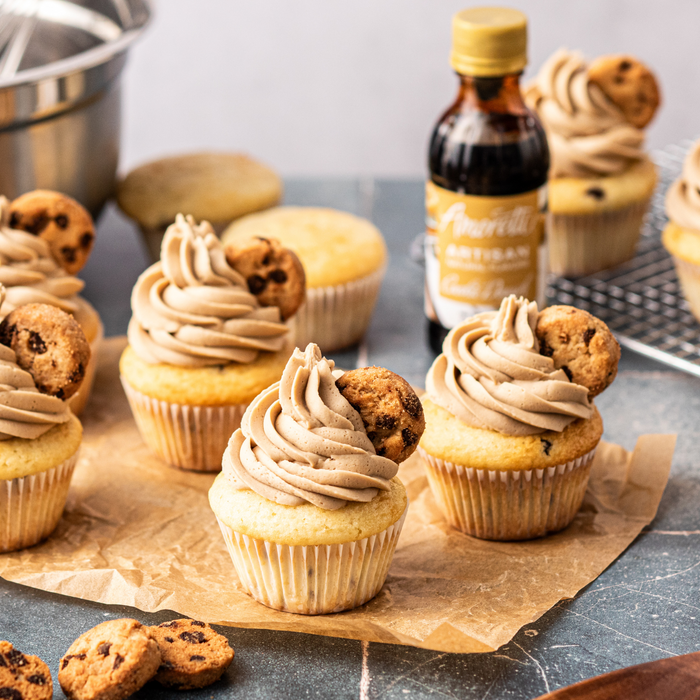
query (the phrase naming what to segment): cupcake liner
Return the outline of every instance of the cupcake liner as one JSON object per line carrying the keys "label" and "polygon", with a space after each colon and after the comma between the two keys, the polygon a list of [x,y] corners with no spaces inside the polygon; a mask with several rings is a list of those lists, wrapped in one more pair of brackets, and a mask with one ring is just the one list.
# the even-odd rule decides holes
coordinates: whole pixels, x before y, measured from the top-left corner
{"label": "cupcake liner", "polygon": [[247,404],[216,406],[195,406],[176,404],[152,398],[133,389],[122,377],[122,383],[138,428],[144,441],[159,457],[172,466],[184,469],[211,472],[220,471],[222,457],[232,433],[239,427]]}
{"label": "cupcake liner", "polygon": [[71,397],[66,402],[74,415],[79,416],[85,408],[91,392],[96,372],[98,362],[99,352],[104,336],[104,331],[102,323],[99,323],[98,331],[90,346],[91,355],[85,371],[83,382],[79,390]]}
{"label": "cupcake liner", "polygon": [[57,526],[64,509],[71,479],[78,457],[78,451],[69,459],[46,471],[24,477],[7,480],[0,480],[0,553],[13,551],[32,546],[49,536]]}
{"label": "cupcake liner", "polygon": [[408,505],[399,520],[380,533],[358,541],[332,545],[283,545],[255,538],[236,532],[217,518],[241,585],[255,600],[273,609],[307,615],[334,613],[360,606],[375,596],[383,586],[407,512]]}
{"label": "cupcake liner", "polygon": [[682,288],[683,294],[688,302],[692,313],[700,322],[700,265],[695,264],[672,255],[675,265],[677,274]]}
{"label": "cupcake liner", "polygon": [[305,302],[296,314],[296,345],[303,348],[310,342],[316,343],[324,353],[338,350],[358,342],[364,334],[369,324],[387,266],[382,268],[361,279],[341,285],[307,289]]}
{"label": "cupcake liner", "polygon": [[595,449],[582,456],[567,463],[541,469],[507,470],[492,470],[472,468],[442,460],[429,454],[419,447],[419,451],[424,461],[432,493],[450,525],[466,534],[483,539],[504,541],[532,539],[563,529],[572,521],[582,502],[587,486]]}
{"label": "cupcake liner", "polygon": [[550,213],[547,216],[547,231],[550,265],[550,271],[556,275],[575,276],[590,274],[623,263],[633,257],[650,199],[623,208],[604,212],[578,215]]}

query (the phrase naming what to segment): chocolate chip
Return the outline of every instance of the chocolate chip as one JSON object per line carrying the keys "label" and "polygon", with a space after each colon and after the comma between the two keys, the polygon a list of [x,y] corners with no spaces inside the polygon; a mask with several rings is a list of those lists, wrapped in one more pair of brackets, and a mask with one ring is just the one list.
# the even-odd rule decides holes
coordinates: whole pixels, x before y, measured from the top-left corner
{"label": "chocolate chip", "polygon": [[0,667],[7,667],[7,662],[2,654],[0,654]]}
{"label": "chocolate chip", "polygon": [[81,653],[80,654],[68,655],[63,658],[61,662],[61,668],[64,669],[66,668],[71,659],[76,658],[80,660],[84,660],[87,654]]}
{"label": "chocolate chip", "polygon": [[597,329],[593,328],[589,328],[584,331],[583,338],[584,343],[588,346],[592,338],[595,334]]}
{"label": "chocolate chip", "polygon": [[252,294],[257,295],[261,294],[265,289],[267,285],[267,280],[259,275],[252,275],[247,281],[249,290]]}
{"label": "chocolate chip", "polygon": [[192,625],[200,627],[205,627],[206,625],[206,623],[200,621],[194,620],[190,622]]}
{"label": "chocolate chip", "polygon": [[206,637],[203,633],[198,631],[192,632],[186,632],[180,633],[179,638],[184,641],[192,644],[199,643],[203,643],[207,641]]}
{"label": "chocolate chip", "polygon": [[413,393],[405,395],[400,395],[400,400],[403,407],[412,418],[418,418],[423,414],[423,410],[421,402],[417,395]]}
{"label": "chocolate chip", "polygon": [[544,453],[548,456],[550,453],[551,448],[553,444],[552,442],[544,438],[540,438],[541,441],[543,445],[543,449]]}
{"label": "chocolate chip", "polygon": [[402,431],[402,438],[405,446],[409,447],[417,443],[419,438],[417,434],[412,431],[408,428],[404,428]]}
{"label": "chocolate chip", "polygon": [[21,229],[38,236],[47,226],[51,220],[46,211],[37,214],[35,218],[23,224],[20,222]]}
{"label": "chocolate chip", "polygon": [[619,70],[622,71],[626,71],[632,68],[632,63],[628,60],[622,60],[619,65]]}
{"label": "chocolate chip", "polygon": [[80,245],[82,248],[86,248],[90,246],[92,242],[93,238],[93,234],[90,232],[86,232],[81,236],[80,241]]}
{"label": "chocolate chip", "polygon": [[384,456],[386,453],[386,447],[384,446],[380,446],[376,448],[376,454],[380,456]]}
{"label": "chocolate chip", "polygon": [[271,253],[267,253],[263,258],[262,263],[263,266],[268,266],[271,262]]}
{"label": "chocolate chip", "polygon": [[605,192],[602,188],[598,187],[591,187],[586,190],[586,194],[590,196],[599,202],[605,198]]}
{"label": "chocolate chip", "polygon": [[565,365],[561,367],[561,368],[569,379],[569,380],[573,382],[573,375],[571,371],[568,367],[568,366]]}
{"label": "chocolate chip", "polygon": [[34,331],[30,331],[28,345],[31,352],[38,354],[42,354],[47,351],[47,347],[44,341],[38,333]]}
{"label": "chocolate chip", "polygon": [[285,283],[288,279],[287,275],[285,271],[281,269],[275,269],[269,273],[268,278],[269,279],[276,283],[281,284]]}
{"label": "chocolate chip", "polygon": [[620,85],[618,84],[622,84],[624,82],[624,78],[620,75],[615,75],[613,79],[614,83]]}
{"label": "chocolate chip", "polygon": [[173,620],[173,621],[162,623],[158,627],[165,628],[175,628],[179,627],[179,624],[177,620]]}
{"label": "chocolate chip", "polygon": [[125,660],[123,656],[117,653],[115,657],[115,660],[113,666],[113,670],[115,670],[119,668]]}
{"label": "chocolate chip", "polygon": [[62,229],[66,229],[69,221],[67,216],[64,214],[58,214],[54,220],[58,227]]}
{"label": "chocolate chip", "polygon": [[165,660],[161,662],[159,669],[160,670],[172,670],[174,667],[173,663],[169,661]]}
{"label": "chocolate chip", "polygon": [[164,638],[166,642],[170,643],[174,643],[174,639],[172,637],[168,636],[167,636]]}
{"label": "chocolate chip", "polygon": [[26,657],[19,650],[13,649],[6,653],[6,657],[12,667],[13,666],[21,667],[28,664]]}
{"label": "chocolate chip", "polygon": [[394,416],[384,414],[378,416],[376,420],[376,427],[379,429],[392,430],[396,426],[397,420]]}
{"label": "chocolate chip", "polygon": [[548,357],[552,357],[554,352],[552,348],[548,344],[544,338],[539,340],[539,353],[544,356]]}
{"label": "chocolate chip", "polygon": [[4,700],[24,700],[22,694],[17,690],[12,688],[6,687],[0,687],[0,698]]}
{"label": "chocolate chip", "polygon": [[41,686],[46,685],[47,681],[45,674],[35,674],[28,677],[27,681],[32,684]]}
{"label": "chocolate chip", "polygon": [[100,644],[97,649],[98,653],[104,656],[108,656],[111,648],[112,644],[108,642],[103,642],[105,643]]}
{"label": "chocolate chip", "polygon": [[71,263],[75,263],[77,255],[77,251],[74,247],[68,246],[63,246],[60,250],[61,255],[66,262]]}
{"label": "chocolate chip", "polygon": [[20,222],[20,215],[16,212],[12,212],[12,213],[9,220],[9,226],[12,228],[16,229]]}
{"label": "chocolate chip", "polygon": [[205,661],[205,657],[200,655],[194,655],[190,657],[190,661]]}

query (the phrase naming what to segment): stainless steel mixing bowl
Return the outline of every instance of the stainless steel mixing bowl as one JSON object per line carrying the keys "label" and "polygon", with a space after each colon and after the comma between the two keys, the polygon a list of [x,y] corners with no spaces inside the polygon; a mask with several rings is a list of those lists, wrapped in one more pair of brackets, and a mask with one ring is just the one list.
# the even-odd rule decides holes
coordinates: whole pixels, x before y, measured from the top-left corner
{"label": "stainless steel mixing bowl", "polygon": [[142,31],[151,15],[149,0],[0,0],[0,193],[12,198],[32,189],[53,189],[74,196],[96,216],[112,192],[118,163],[120,128],[120,77],[129,45]]}

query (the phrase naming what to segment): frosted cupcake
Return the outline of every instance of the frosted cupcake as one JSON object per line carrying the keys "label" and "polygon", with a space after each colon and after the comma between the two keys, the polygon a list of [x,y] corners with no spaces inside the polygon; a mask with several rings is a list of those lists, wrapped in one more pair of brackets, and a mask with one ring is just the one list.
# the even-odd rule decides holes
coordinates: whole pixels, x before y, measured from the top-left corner
{"label": "frosted cupcake", "polygon": [[[378,367],[345,373],[335,370],[333,362],[323,358],[318,347],[310,343],[305,352],[295,350],[286,367],[280,383],[261,393],[247,410],[240,429],[233,434],[223,458],[223,470],[210,490],[210,504],[217,518],[243,589],[260,602],[275,609],[304,614],[334,613],[361,605],[377,594],[384,582],[405,516],[407,501],[404,487],[397,477],[398,463],[414,451],[422,430],[423,418],[418,399],[402,378]],[[410,440],[395,441],[404,431],[412,433]]]}
{"label": "frosted cupcake", "polygon": [[90,350],[81,328],[72,317],[55,307],[41,304],[31,304],[19,308],[8,315],[0,326],[0,460],[0,552],[12,551],[31,546],[48,537],[57,525],[64,508],[82,437],[82,427],[66,402],[56,395],[69,397],[79,389]]}
{"label": "frosted cupcake", "polygon": [[644,149],[644,128],[653,117],[659,102],[659,91],[653,74],[637,60],[628,56],[601,57],[589,65],[579,53],[560,49],[545,63],[535,80],[526,90],[525,100],[538,114],[546,130],[551,154],[547,227],[551,271],[557,274],[573,276],[588,274],[622,263],[633,256],[645,214],[656,183],[656,172]]}
{"label": "frosted cupcake", "polygon": [[156,454],[173,466],[202,471],[218,471],[221,466],[221,457],[231,434],[238,426],[248,404],[262,389],[279,380],[292,348],[289,325],[283,323],[278,306],[262,307],[248,289],[245,279],[228,264],[219,240],[207,222],[196,224],[193,218],[179,215],[164,236],[160,261],[151,266],[139,277],[132,294],[132,317],[128,329],[129,344],[120,361],[122,382],[143,439]]}
{"label": "frosted cupcake", "polygon": [[362,338],[368,327],[386,269],[387,251],[382,235],[370,221],[337,210],[306,207],[278,207],[265,212],[247,216],[233,223],[222,235],[222,241],[226,246],[259,237],[275,238],[298,255],[306,272],[307,298],[297,315],[296,328],[297,346],[304,347],[310,342],[318,344],[323,352],[332,352],[356,343]]}
{"label": "frosted cupcake", "polygon": [[[52,243],[38,235],[12,226],[28,225],[27,221],[16,214],[16,201],[23,210],[27,202],[33,203],[28,194],[11,203],[4,197],[0,197],[0,282],[6,289],[5,299],[0,309],[0,320],[19,306],[31,303],[40,303],[55,306],[70,314],[78,321],[91,347],[91,359],[80,391],[69,399],[70,408],[77,416],[82,412],[89,397],[96,369],[99,346],[103,337],[103,326],[95,309],[78,294],[84,288],[84,282],[65,270],[52,253]],[[87,257],[89,250],[79,258],[68,256],[74,262],[65,264],[81,267]],[[38,193],[62,199],[63,194],[38,192]],[[70,201],[78,208],[77,202]]]}
{"label": "frosted cupcake", "polygon": [[603,431],[602,421],[591,399],[608,386],[615,376],[621,350],[606,325],[588,313],[571,307],[555,306],[538,313],[536,303],[512,296],[504,299],[498,312],[483,313],[467,320],[448,333],[441,353],[427,374],[425,405],[426,429],[419,446],[433,494],[451,526],[471,535],[491,540],[517,540],[537,537],[562,529],[571,522],[583,499],[595,450]]}
{"label": "frosted cupcake", "polygon": [[684,294],[695,317],[700,321],[700,140],[693,145],[685,160],[681,176],[671,186],[666,196],[666,210],[669,220],[662,236],[663,244],[673,257]]}

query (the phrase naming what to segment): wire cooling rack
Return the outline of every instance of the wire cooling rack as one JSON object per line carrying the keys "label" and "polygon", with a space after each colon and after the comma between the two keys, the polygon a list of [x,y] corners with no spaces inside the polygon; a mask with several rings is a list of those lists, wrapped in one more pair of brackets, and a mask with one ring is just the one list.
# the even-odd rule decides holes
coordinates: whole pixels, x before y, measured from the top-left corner
{"label": "wire cooling rack", "polygon": [[678,369],[700,376],[700,325],[691,313],[682,293],[672,260],[661,243],[661,233],[667,221],[664,209],[664,197],[669,186],[680,174],[685,154],[693,142],[685,141],[653,153],[653,158],[658,167],[659,180],[635,257],[627,263],[596,274],[577,278],[549,277],[547,295],[552,302],[572,305],[590,312],[605,321],[623,346]]}

